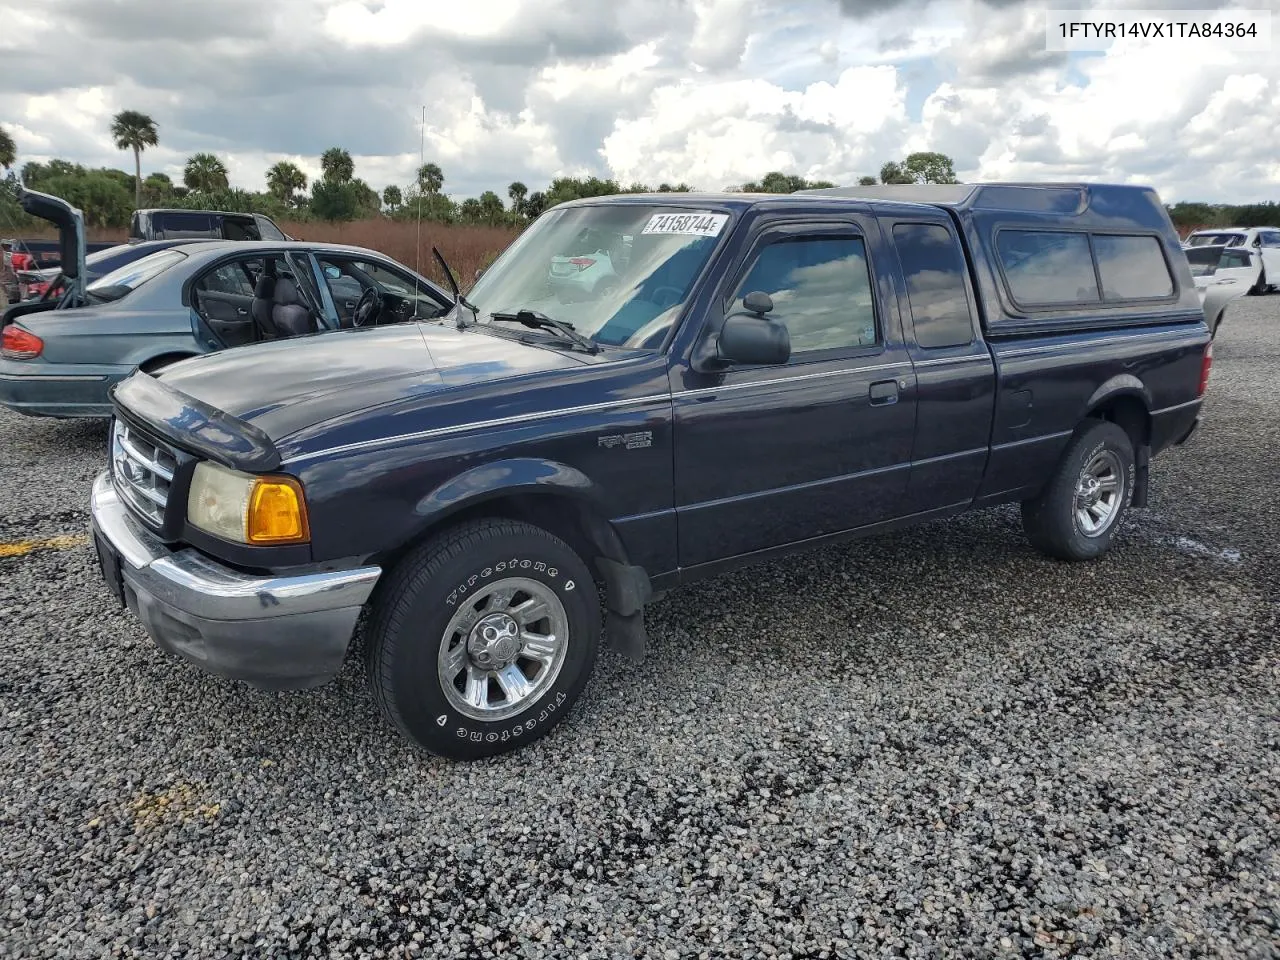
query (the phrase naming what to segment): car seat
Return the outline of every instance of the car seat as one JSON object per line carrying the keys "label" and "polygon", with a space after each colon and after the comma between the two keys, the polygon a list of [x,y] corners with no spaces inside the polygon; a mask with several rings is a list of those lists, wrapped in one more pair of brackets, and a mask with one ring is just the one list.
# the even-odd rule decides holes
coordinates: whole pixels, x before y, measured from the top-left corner
{"label": "car seat", "polygon": [[258,279],[255,285],[254,296],[250,309],[251,315],[262,339],[274,339],[279,337],[280,333],[272,318],[276,280],[274,276],[264,272]]}
{"label": "car seat", "polygon": [[301,299],[295,282],[291,277],[283,276],[276,280],[271,313],[271,319],[280,336],[288,337],[305,335],[315,331],[310,310]]}

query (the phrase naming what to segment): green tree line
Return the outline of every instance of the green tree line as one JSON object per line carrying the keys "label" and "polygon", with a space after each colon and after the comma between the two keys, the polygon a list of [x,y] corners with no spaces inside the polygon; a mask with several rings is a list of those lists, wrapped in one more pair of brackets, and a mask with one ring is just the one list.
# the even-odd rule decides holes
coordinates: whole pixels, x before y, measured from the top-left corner
{"label": "green tree line", "polygon": [[[492,190],[459,201],[443,193],[446,177],[438,163],[424,163],[409,184],[387,186],[380,194],[358,176],[350,151],[336,145],[320,157],[321,176],[311,182],[304,171],[289,161],[276,162],[267,172],[262,192],[230,187],[227,165],[213,153],[198,152],[187,159],[180,184],[158,171],[142,176],[142,153],[159,143],[159,128],[149,115],[126,109],[112,118],[110,132],[116,147],[133,155],[134,174],[111,168],[91,169],[62,159],[23,164],[20,177],[29,187],[62,197],[82,210],[93,227],[126,227],[135,208],[156,206],[261,213],[276,219],[346,221],[384,216],[402,221],[418,219],[459,224],[522,225],[556,204],[579,198],[638,192],[686,192],[693,189],[685,183],[623,184],[613,179],[557,177],[542,190],[531,191],[519,180],[508,185],[505,199]],[[1241,205],[1216,205],[1184,201],[1168,208],[1175,224],[1181,231],[1192,227],[1242,225],[1280,226],[1280,205],[1270,202]],[[951,158],[938,152],[916,152],[882,165],[878,175],[861,175],[857,184],[958,183]],[[0,127],[0,166],[7,172],[0,189],[0,229],[30,225],[13,200],[17,151],[11,135]],[[782,194],[835,185],[827,180],[812,180],[782,171],[770,171],[758,180],[727,188],[737,192]]]}

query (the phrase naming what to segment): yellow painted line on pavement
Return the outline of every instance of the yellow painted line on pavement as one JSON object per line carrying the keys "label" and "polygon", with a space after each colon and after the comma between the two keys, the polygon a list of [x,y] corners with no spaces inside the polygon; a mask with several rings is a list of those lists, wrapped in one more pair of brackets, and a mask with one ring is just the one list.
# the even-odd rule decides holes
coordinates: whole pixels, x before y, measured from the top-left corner
{"label": "yellow painted line on pavement", "polygon": [[12,542],[0,542],[0,558],[8,558],[22,556],[33,552],[49,550],[65,550],[85,545],[90,541],[87,534],[59,536],[42,539],[25,540]]}

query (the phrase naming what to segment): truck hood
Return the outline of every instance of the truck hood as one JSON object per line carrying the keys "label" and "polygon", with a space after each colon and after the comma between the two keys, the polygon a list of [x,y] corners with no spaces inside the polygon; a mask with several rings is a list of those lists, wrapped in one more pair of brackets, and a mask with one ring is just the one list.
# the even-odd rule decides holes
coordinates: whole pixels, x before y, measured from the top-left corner
{"label": "truck hood", "polygon": [[273,441],[334,417],[474,382],[485,382],[579,365],[583,359],[567,351],[549,349],[490,334],[433,323],[408,322],[380,327],[332,332],[230,349],[180,362],[156,375],[162,385],[251,426]]}

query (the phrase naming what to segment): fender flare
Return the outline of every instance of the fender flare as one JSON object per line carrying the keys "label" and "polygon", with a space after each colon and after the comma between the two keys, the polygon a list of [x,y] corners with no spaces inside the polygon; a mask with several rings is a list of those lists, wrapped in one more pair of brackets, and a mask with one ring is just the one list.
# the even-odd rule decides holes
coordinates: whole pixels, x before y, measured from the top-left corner
{"label": "fender flare", "polygon": [[598,485],[578,469],[559,462],[540,458],[509,458],[478,465],[450,478],[418,500],[414,507],[414,514],[430,526],[454,513],[490,500],[517,494],[558,494],[587,502],[593,509],[602,510],[604,497]]}
{"label": "fender flare", "polygon": [[417,501],[413,513],[419,522],[411,540],[459,512],[507,497],[528,495],[556,497],[576,504],[583,532],[597,552],[596,567],[606,587],[607,635],[620,650],[633,659],[643,658],[648,642],[643,623],[643,608],[654,596],[648,572],[630,562],[623,542],[608,518],[604,494],[600,486],[575,467],[556,461],[538,458],[511,458],[478,465],[448,479]]}
{"label": "fender flare", "polygon": [[1150,394],[1143,382],[1132,374],[1122,373],[1114,376],[1107,380],[1096,389],[1087,401],[1081,414],[1082,417],[1106,402],[1124,396],[1131,396],[1140,401],[1148,415],[1153,406]]}

